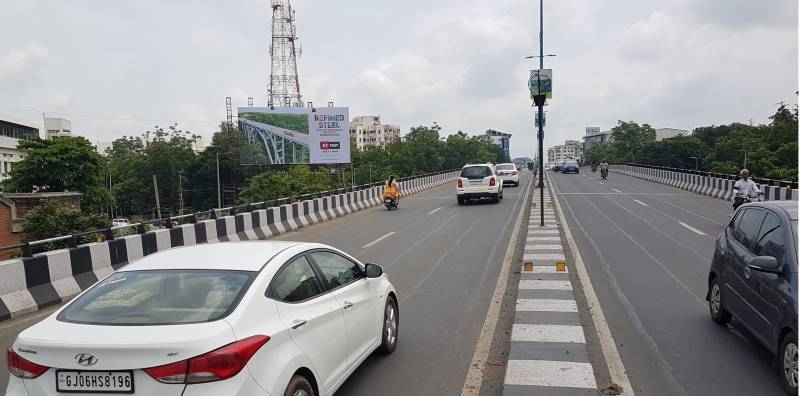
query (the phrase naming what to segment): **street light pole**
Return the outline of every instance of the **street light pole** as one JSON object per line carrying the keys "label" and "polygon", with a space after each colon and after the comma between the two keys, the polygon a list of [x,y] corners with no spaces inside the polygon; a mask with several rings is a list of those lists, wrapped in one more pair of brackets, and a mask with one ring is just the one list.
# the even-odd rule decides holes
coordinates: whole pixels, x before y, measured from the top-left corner
{"label": "street light pole", "polygon": [[[538,133],[539,153],[539,178],[540,200],[540,226],[544,228],[544,184],[543,180],[545,176],[544,174],[543,159],[543,143],[544,139],[543,120],[543,110],[544,100],[540,100],[537,104],[538,109],[539,127]],[[539,34],[540,48],[539,61],[540,59],[540,70],[544,70],[543,31],[543,0],[540,0],[540,30]]]}
{"label": "street light pole", "polygon": [[220,180],[219,159],[219,152],[217,152],[216,155],[216,169],[218,200],[218,209],[222,209],[221,188]]}

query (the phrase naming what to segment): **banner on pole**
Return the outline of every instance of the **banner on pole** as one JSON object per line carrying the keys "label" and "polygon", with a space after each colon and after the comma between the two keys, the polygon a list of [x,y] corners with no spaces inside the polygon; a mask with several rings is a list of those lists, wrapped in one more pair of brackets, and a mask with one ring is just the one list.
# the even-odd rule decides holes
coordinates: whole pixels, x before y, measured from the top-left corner
{"label": "banner on pole", "polygon": [[547,99],[552,98],[552,69],[539,69],[537,70],[531,70],[529,82],[528,82],[531,98],[532,99],[536,96],[545,95]]}

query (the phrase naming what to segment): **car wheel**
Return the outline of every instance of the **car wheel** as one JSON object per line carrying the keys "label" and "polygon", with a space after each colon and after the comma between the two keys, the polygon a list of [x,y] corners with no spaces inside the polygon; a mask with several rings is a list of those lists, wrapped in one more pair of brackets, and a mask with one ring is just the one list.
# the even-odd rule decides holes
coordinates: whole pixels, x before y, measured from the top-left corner
{"label": "car wheel", "polygon": [[294,375],[291,379],[284,393],[284,396],[315,396],[314,389],[306,378],[300,375]]}
{"label": "car wheel", "polygon": [[393,352],[397,346],[399,325],[399,312],[395,301],[392,297],[388,297],[386,305],[384,315],[382,334],[382,342],[379,348],[381,353],[388,354]]}
{"label": "car wheel", "polygon": [[502,190],[501,190],[499,195],[499,199],[502,200],[504,196],[504,194]]}
{"label": "car wheel", "polygon": [[711,282],[709,288],[709,309],[712,320],[717,324],[724,325],[728,323],[731,319],[731,314],[725,308],[721,295],[721,286],[719,285],[718,278],[714,277]]}
{"label": "car wheel", "polygon": [[464,205],[464,200],[461,198],[457,198],[457,201],[459,206]]}
{"label": "car wheel", "polygon": [[779,365],[782,379],[782,383],[787,394],[794,395],[798,395],[798,357],[797,336],[790,332],[784,336],[778,353]]}
{"label": "car wheel", "polygon": [[498,203],[500,200],[499,194],[494,194],[492,197],[492,202],[494,203]]}

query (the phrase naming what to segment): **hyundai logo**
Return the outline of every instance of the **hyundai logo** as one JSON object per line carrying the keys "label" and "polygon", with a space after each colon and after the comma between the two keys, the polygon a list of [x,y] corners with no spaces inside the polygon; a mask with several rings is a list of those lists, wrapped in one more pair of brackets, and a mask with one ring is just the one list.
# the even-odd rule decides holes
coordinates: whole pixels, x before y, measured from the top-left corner
{"label": "hyundai logo", "polygon": [[97,363],[98,360],[94,355],[86,353],[82,353],[75,356],[75,359],[79,365],[84,366],[91,366]]}

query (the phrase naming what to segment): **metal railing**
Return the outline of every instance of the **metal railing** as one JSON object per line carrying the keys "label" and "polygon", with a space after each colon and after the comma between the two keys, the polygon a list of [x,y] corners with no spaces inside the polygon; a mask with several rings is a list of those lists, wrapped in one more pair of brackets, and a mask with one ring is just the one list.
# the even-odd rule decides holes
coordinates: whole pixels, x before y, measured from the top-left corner
{"label": "metal railing", "polygon": [[[707,176],[730,180],[738,180],[740,176],[736,175],[725,174],[707,171],[693,170],[660,166],[624,163],[615,165],[622,165],[639,167],[644,168],[664,170],[681,173]],[[798,181],[788,181],[756,177],[751,177],[751,179],[757,183],[772,186],[784,187],[794,189],[798,189]]]}
{"label": "metal railing", "polygon": [[[81,245],[94,242],[112,241],[117,238],[133,234],[144,234],[154,229],[171,229],[182,224],[195,224],[201,221],[210,220],[241,213],[281,206],[286,204],[362,190],[383,185],[384,181],[376,182],[311,193],[265,201],[243,204],[180,215],[144,221],[127,225],[94,230],[75,234],[61,236],[0,247],[0,252],[13,251],[19,251],[22,257],[31,257],[35,254],[65,248],[76,248]],[[425,177],[434,176],[456,171],[458,169],[453,169],[396,179],[400,182],[409,181]]]}

